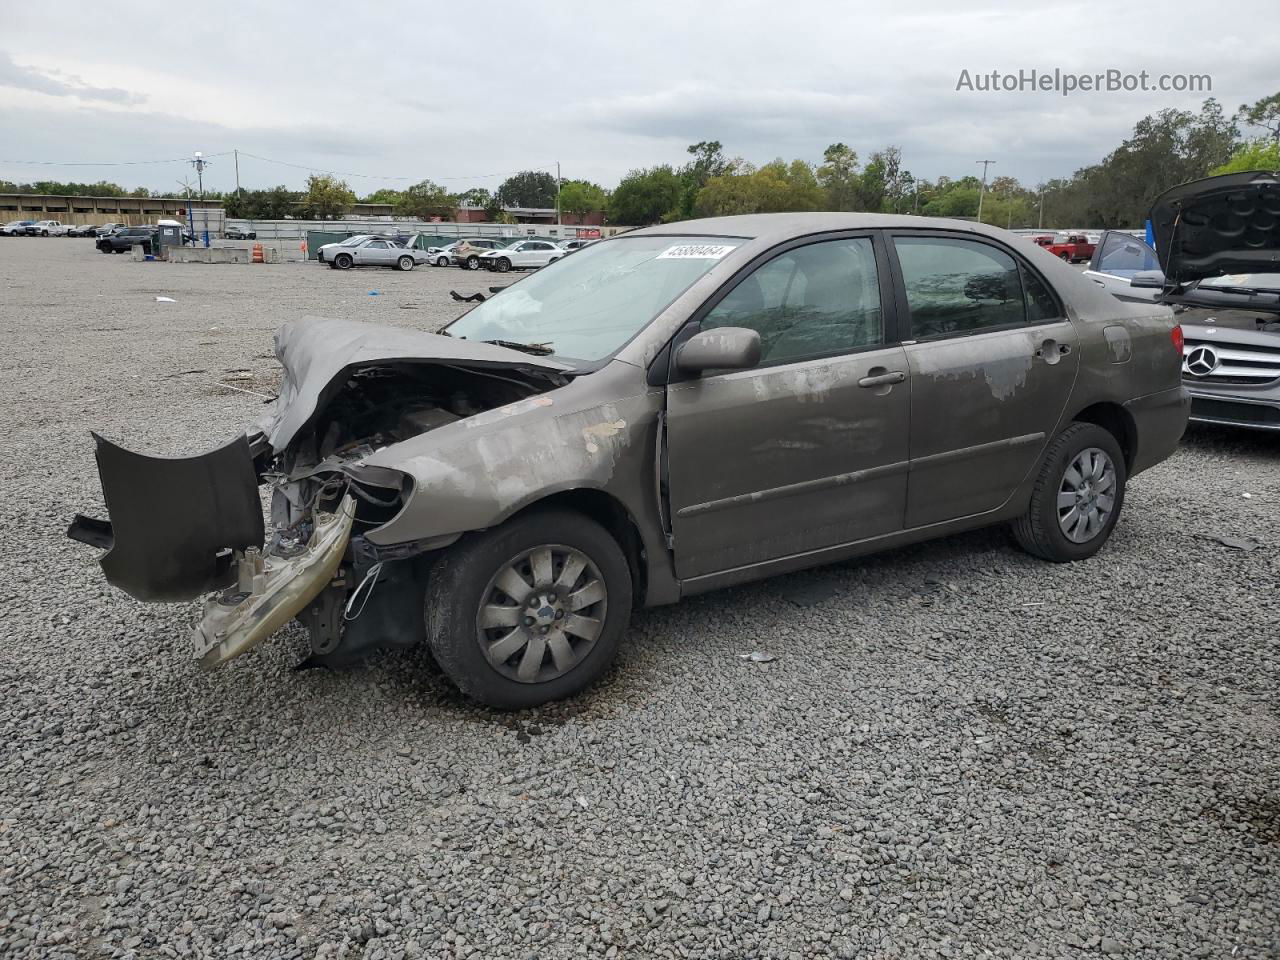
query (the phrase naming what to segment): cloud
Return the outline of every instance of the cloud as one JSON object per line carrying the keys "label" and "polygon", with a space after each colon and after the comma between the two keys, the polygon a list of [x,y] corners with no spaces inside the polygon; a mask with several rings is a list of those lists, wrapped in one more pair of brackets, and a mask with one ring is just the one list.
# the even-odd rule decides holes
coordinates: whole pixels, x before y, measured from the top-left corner
{"label": "cloud", "polygon": [[31,91],[57,97],[75,97],[83,100],[107,102],[123,105],[132,105],[144,102],[143,96],[124,89],[97,87],[87,84],[78,77],[55,70],[42,70],[17,64],[6,51],[0,50],[0,86]]}

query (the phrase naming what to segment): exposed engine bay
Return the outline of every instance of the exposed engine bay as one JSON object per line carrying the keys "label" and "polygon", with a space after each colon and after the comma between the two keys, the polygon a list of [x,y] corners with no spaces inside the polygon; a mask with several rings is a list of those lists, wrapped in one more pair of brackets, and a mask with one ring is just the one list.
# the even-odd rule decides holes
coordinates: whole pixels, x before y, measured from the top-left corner
{"label": "exposed engine bay", "polygon": [[[312,650],[305,666],[354,661],[379,645],[410,646],[424,636],[422,597],[429,554],[455,539],[375,545],[364,535],[396,518],[414,492],[407,474],[360,463],[374,452],[567,384],[560,364],[492,345],[347,321],[309,320],[284,325],[275,341],[284,376],[275,408],[246,433],[220,449],[192,458],[157,458],[135,453],[97,436],[97,458],[110,522],[77,516],[67,535],[108,551],[100,560],[109,581],[140,600],[170,602],[206,597],[204,615],[192,634],[193,655],[209,669],[246,651],[296,617],[309,629]],[[261,491],[269,492],[270,526],[263,524]]]}

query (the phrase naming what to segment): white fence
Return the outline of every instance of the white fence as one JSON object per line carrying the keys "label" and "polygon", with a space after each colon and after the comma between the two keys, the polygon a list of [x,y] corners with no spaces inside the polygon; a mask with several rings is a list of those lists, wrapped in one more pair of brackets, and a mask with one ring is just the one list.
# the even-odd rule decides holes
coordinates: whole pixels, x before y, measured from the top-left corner
{"label": "white fence", "polygon": [[[503,224],[485,223],[429,222],[381,217],[375,218],[328,220],[323,221],[226,219],[226,227],[256,234],[258,240],[303,240],[308,231],[411,234],[418,233],[448,237],[518,237],[531,235],[548,236],[559,239],[576,237],[580,228],[576,226],[536,223]],[[584,227],[600,231],[600,236],[610,236],[621,231],[615,227]],[[201,231],[200,211],[196,211],[197,234]]]}

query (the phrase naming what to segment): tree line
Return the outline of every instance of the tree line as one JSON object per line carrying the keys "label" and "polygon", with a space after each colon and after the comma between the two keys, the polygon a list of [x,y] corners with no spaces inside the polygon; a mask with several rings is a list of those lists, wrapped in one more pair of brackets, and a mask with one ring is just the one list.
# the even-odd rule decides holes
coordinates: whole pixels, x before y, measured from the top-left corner
{"label": "tree line", "polygon": [[[206,190],[204,198],[222,200],[230,217],[253,219],[336,219],[360,202],[390,204],[395,214],[423,220],[452,218],[459,205],[483,208],[491,222],[512,222],[506,208],[555,208],[572,215],[604,211],[610,223],[637,226],[701,217],[764,212],[836,210],[976,218],[1001,227],[1140,227],[1154,197],[1176,184],[1212,174],[1248,170],[1280,170],[1280,92],[1228,113],[1211,97],[1196,112],[1166,108],[1139,121],[1128,138],[1097,163],[1077,170],[1072,176],[1026,186],[1013,176],[997,176],[984,186],[977,176],[922,178],[904,168],[901,148],[890,144],[862,157],[844,141],[828,145],[820,162],[776,159],[758,166],[740,157],[727,157],[719,140],[690,144],[686,163],[631,170],[611,192],[587,180],[557,179],[546,171],[522,171],[509,177],[493,190],[477,186],[456,193],[427,179],[403,189],[382,188],[359,199],[346,182],[323,173],[310,176],[304,191],[284,187],[223,193]],[[131,191],[112,183],[0,182],[0,192],[93,196],[163,196],[142,187]]]}

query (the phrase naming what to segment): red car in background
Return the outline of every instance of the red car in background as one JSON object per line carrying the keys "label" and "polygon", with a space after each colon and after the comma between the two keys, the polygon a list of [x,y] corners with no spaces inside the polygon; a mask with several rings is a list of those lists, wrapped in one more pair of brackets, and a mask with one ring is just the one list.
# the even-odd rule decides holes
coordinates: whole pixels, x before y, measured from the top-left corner
{"label": "red car in background", "polygon": [[1043,247],[1056,256],[1065,261],[1074,263],[1087,261],[1092,258],[1095,247],[1084,234],[1067,234],[1061,241],[1050,235],[1038,236],[1033,238],[1035,243]]}

